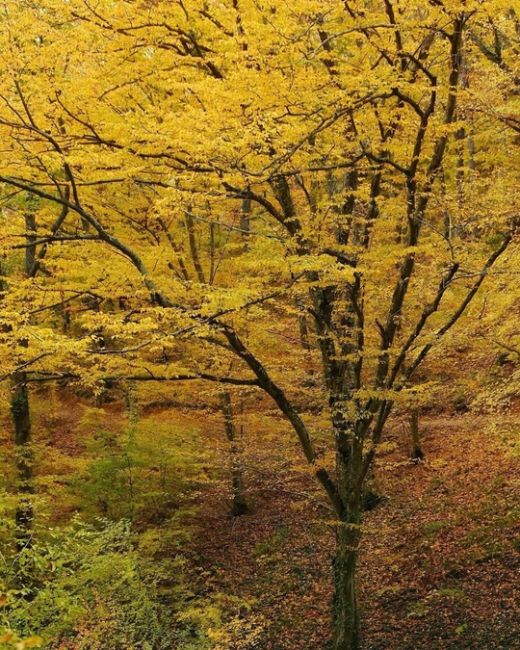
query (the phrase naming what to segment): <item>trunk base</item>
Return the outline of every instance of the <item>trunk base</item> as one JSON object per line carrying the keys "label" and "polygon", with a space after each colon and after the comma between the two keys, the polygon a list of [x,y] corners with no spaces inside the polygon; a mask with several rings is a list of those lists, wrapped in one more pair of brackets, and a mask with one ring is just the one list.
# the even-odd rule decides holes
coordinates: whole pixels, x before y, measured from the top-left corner
{"label": "trunk base", "polygon": [[247,504],[243,501],[234,501],[231,509],[231,513],[233,517],[237,517],[245,515],[250,513],[250,509]]}
{"label": "trunk base", "polygon": [[342,522],[337,533],[337,545],[336,556],[333,563],[334,567],[335,592],[334,599],[334,629],[332,650],[359,650],[361,646],[360,625],[360,620],[357,600],[356,579],[356,570],[359,540],[360,536],[360,518],[358,515],[348,522]]}

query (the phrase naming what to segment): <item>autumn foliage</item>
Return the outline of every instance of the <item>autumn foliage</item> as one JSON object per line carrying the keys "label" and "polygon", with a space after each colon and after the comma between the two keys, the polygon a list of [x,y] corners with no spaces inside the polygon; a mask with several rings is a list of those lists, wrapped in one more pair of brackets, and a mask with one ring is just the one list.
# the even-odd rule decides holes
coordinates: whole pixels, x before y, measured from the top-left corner
{"label": "autumn foliage", "polygon": [[[461,530],[473,530],[463,508],[483,509],[514,537],[517,507],[501,502],[492,507],[462,476],[485,477],[474,442],[489,432],[514,476],[514,440],[506,411],[514,406],[518,381],[518,262],[519,19],[513,6],[500,0],[408,3],[388,0],[266,1],[67,0],[3,0],[0,68],[0,197],[1,289],[0,374],[5,410],[5,546],[3,643],[54,648],[334,648],[475,647],[492,639],[471,634],[465,621],[418,627],[421,633],[385,636],[373,603],[388,602],[392,616],[423,620],[442,598],[464,599],[448,579],[456,564],[488,561],[460,550]],[[415,520],[424,539],[453,553],[453,568],[441,568],[413,546]],[[286,607],[257,605],[263,590],[274,598],[271,581],[287,581]],[[407,532],[406,553],[393,545],[394,515]],[[454,499],[438,501],[433,471]],[[506,481],[495,486],[508,502],[515,488]],[[486,559],[511,556],[501,541]],[[509,595],[509,574],[492,567]],[[422,597],[435,581],[442,584],[427,603]],[[447,414],[465,414],[459,430]],[[480,453],[490,455],[492,446],[485,438]],[[266,533],[269,516],[278,524]]]}

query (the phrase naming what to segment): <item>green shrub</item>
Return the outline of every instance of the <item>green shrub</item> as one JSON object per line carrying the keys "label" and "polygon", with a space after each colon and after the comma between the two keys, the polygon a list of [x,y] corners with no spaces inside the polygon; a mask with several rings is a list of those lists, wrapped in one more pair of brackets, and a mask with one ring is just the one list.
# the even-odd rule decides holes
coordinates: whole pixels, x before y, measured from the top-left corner
{"label": "green shrub", "polygon": [[[72,647],[76,650],[99,648],[110,650],[133,648],[151,649],[172,648],[172,642],[166,625],[167,613],[158,600],[156,590],[157,577],[151,577],[143,572],[133,543],[129,524],[125,521],[113,522],[98,520],[95,527],[76,520],[66,527],[48,533],[48,537],[4,564],[0,574],[4,585],[5,603],[0,612],[0,625],[23,637],[41,636],[44,648]],[[67,646],[67,639],[74,639],[73,646]]]}
{"label": "green shrub", "polygon": [[81,506],[87,513],[98,514],[113,519],[127,519],[147,524],[159,523],[176,511],[181,504],[189,500],[190,494],[205,478],[204,466],[205,451],[197,442],[193,432],[180,430],[170,423],[152,418],[143,418],[118,434],[98,429],[87,442],[89,458],[83,470],[70,484],[71,491],[79,497]]}

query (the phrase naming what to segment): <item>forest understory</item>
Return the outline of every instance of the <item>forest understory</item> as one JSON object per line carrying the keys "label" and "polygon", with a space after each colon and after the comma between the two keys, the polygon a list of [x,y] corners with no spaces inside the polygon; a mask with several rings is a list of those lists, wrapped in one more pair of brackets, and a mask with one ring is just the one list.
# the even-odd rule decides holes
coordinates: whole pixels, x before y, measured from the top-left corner
{"label": "forest understory", "polygon": [[[425,462],[416,464],[407,460],[409,450],[398,422],[388,437],[396,447],[382,457],[383,468],[377,469],[378,487],[385,500],[367,515],[365,525],[366,544],[359,571],[360,597],[367,650],[514,650],[520,647],[518,624],[520,611],[520,473],[516,427],[517,414],[499,418],[498,433],[490,433],[491,417],[447,414],[423,419]],[[252,611],[270,623],[258,647],[270,650],[327,650],[332,588],[329,577],[334,535],[326,526],[322,510],[317,506],[310,518],[308,505],[301,504],[310,485],[297,475],[288,485],[271,477],[271,489],[263,491],[260,483],[252,495],[255,503],[254,514],[231,519],[220,499],[211,500],[202,509],[199,520],[200,532],[194,541],[193,552],[212,588],[255,600]]]}
{"label": "forest understory", "polygon": [[[121,506],[136,502],[122,513],[132,520],[137,546],[149,554],[148,537],[179,535],[178,523],[167,529],[177,508],[191,534],[172,550],[167,545],[157,548],[156,560],[160,565],[172,551],[181,560],[190,592],[183,605],[188,615],[170,619],[185,629],[171,650],[183,650],[204,637],[211,647],[272,650],[325,650],[330,647],[329,626],[333,588],[330,572],[334,549],[334,522],[311,477],[301,465],[297,444],[292,444],[283,424],[267,410],[260,419],[253,411],[241,415],[248,428],[242,443],[247,451],[243,458],[248,514],[236,517],[230,513],[229,479],[225,470],[227,450],[218,413],[152,406],[142,416],[149,445],[157,431],[187,432],[212,452],[202,462],[218,468],[200,490],[193,486],[183,495],[153,490],[157,456],[143,462],[141,453],[125,456],[123,431],[127,416],[117,403],[95,410],[74,399],[53,396],[43,409],[41,399],[34,443],[43,462],[36,479],[45,507],[44,527],[60,524],[77,511],[89,517],[104,508],[105,515],[117,518]],[[359,568],[359,589],[364,633],[364,650],[513,650],[520,647],[517,624],[520,611],[520,472],[517,424],[519,416],[515,409],[499,416],[474,413],[426,413],[420,422],[424,462],[410,461],[409,419],[399,416],[392,421],[388,438],[375,470],[375,485],[382,501],[364,517],[365,545]],[[121,449],[128,463],[116,460],[98,473],[86,470],[77,481],[79,459],[92,453],[92,436],[84,436],[84,427],[94,423],[109,423],[112,450]],[[254,439],[267,437],[270,462]],[[220,612],[215,619],[203,607],[216,602]],[[72,645],[62,640],[59,648],[93,647],[97,645]]]}

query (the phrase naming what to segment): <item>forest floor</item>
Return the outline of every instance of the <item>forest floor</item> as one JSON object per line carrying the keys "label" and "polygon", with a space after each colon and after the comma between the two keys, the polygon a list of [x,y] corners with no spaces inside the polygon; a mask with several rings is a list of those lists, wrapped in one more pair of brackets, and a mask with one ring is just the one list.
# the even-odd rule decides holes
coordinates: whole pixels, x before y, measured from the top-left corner
{"label": "forest floor", "polygon": [[[408,451],[401,424],[394,423],[375,474],[380,492],[385,496],[384,502],[366,516],[359,574],[359,586],[363,620],[364,650],[520,650],[520,446],[518,442],[517,416],[501,417],[498,429],[489,416],[465,415],[426,417],[422,423],[425,461],[415,465],[407,460]],[[249,647],[265,650],[326,650],[329,642],[331,599],[331,562],[334,540],[331,518],[313,492],[310,479],[300,472],[273,474],[268,482],[251,480],[250,498],[254,504],[253,513],[237,518],[229,515],[221,493],[204,500],[198,516],[198,532],[194,535],[190,555],[202,594],[228,593],[247,600],[251,607],[243,613],[244,621],[262,628],[257,641]]]}
{"label": "forest floor", "polygon": [[[395,419],[391,424],[376,467],[377,486],[385,500],[365,517],[358,585],[362,612],[363,650],[520,650],[520,412],[506,415],[466,415],[431,414],[421,419],[422,441],[426,461],[415,464],[409,460],[409,439],[406,422]],[[219,645],[227,650],[327,650],[330,640],[334,522],[315,481],[302,464],[301,452],[288,427],[262,404],[252,402],[244,416],[245,480],[252,513],[237,518],[229,515],[227,453],[220,413],[174,407],[150,409],[143,420],[145,440],[189,453],[188,440],[205,454],[193,478],[208,474],[196,492],[197,509],[190,519],[191,541],[183,542],[180,550],[188,561],[186,578],[196,603],[223,603],[222,611],[239,617],[232,624],[238,641]],[[99,412],[57,400],[51,410],[49,400],[34,403],[41,448],[40,487],[60,502],[52,511],[55,522],[65,521],[78,509],[91,516],[93,505],[86,509],[85,490],[107,491],[116,506],[122,499],[112,478],[120,456],[107,467],[106,483],[89,484],[99,475],[86,472],[88,454],[100,455],[102,463],[107,449],[86,449],[87,432],[104,428],[114,432],[124,430],[124,418],[118,406]],[[155,469],[162,447],[143,465],[146,476],[156,476]],[[184,471],[183,459],[168,468],[173,479]],[[173,443],[172,431],[182,432]],[[163,534],[162,523],[151,520]],[[147,520],[138,525],[145,531]],[[146,480],[141,488],[151,489]],[[80,478],[67,485],[79,473]]]}

